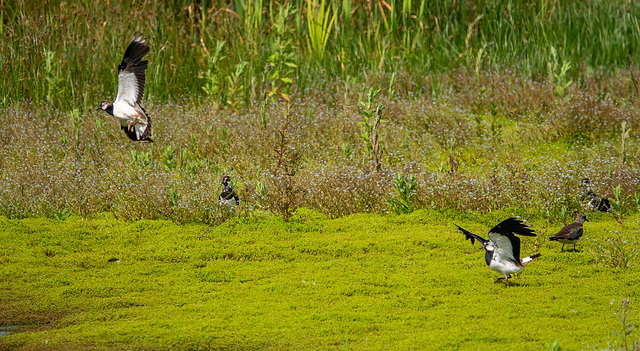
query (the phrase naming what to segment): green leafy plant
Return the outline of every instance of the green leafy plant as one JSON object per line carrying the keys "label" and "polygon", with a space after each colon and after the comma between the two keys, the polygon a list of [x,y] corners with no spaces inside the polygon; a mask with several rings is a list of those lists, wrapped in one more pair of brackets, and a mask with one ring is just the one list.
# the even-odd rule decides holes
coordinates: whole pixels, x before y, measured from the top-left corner
{"label": "green leafy plant", "polygon": [[266,91],[267,97],[271,98],[275,96],[280,96],[284,100],[289,101],[289,90],[292,84],[298,67],[295,62],[297,49],[291,38],[289,27],[286,22],[287,19],[292,12],[292,5],[289,3],[279,7],[278,15],[274,24],[274,34],[272,48],[272,54],[267,58],[268,63],[265,72],[266,78],[269,85]]}
{"label": "green leafy plant", "polygon": [[430,94],[433,99],[437,98],[442,94],[443,90],[444,90],[443,85],[439,76],[434,74],[429,75],[429,80]]}
{"label": "green leafy plant", "polygon": [[69,209],[63,208],[62,209],[58,209],[53,212],[53,216],[52,217],[58,220],[64,220],[68,219],[71,215],[72,213]]}
{"label": "green leafy plant", "polygon": [[79,147],[81,139],[80,138],[81,136],[83,120],[79,109],[72,109],[69,115],[69,121],[72,127],[74,133],[73,135],[76,149],[78,147]]}
{"label": "green leafy plant", "polygon": [[626,121],[623,121],[621,125],[621,155],[620,159],[621,165],[624,165],[626,161],[626,148],[627,140],[629,137],[629,133],[630,135],[631,128],[627,128],[627,126]]}
{"label": "green leafy plant", "polygon": [[563,349],[560,346],[560,345],[558,340],[555,340],[551,346],[550,346],[548,350],[551,351],[560,351]]}
{"label": "green leafy plant", "polygon": [[402,173],[398,173],[394,179],[394,190],[395,196],[389,197],[388,202],[395,214],[406,214],[414,211],[414,200],[415,200],[417,184],[415,175],[404,176]]}
{"label": "green leafy plant", "polygon": [[54,98],[64,93],[64,90],[60,86],[63,81],[60,72],[60,68],[59,64],[55,61],[55,52],[45,49],[44,52],[45,63],[44,68],[46,75],[45,74],[46,86],[46,104],[53,105],[54,103]]}
{"label": "green leafy plant", "polygon": [[129,157],[131,162],[136,164],[142,167],[147,167],[151,165],[152,161],[151,152],[139,151],[133,149],[129,151]]}
{"label": "green leafy plant", "polygon": [[293,44],[291,29],[287,24],[287,20],[293,12],[291,3],[287,3],[279,6],[274,25],[273,39],[270,47],[271,53],[267,60],[264,70],[262,81],[263,87],[263,97],[261,105],[261,124],[264,129],[267,125],[267,106],[269,102],[274,99],[290,102],[290,89],[297,74],[298,65],[296,63],[296,58],[297,46]]}
{"label": "green leafy plant", "polygon": [[549,79],[554,85],[553,93],[555,97],[562,101],[566,100],[568,88],[573,84],[573,81],[568,74],[572,67],[571,63],[565,61],[561,61],[554,46],[550,47],[551,55],[551,61],[547,65]]}
{"label": "green leafy plant", "polygon": [[236,110],[243,104],[244,100],[245,87],[243,81],[243,74],[249,62],[244,61],[237,64],[233,72],[225,77],[226,95],[225,93],[226,98],[225,102],[227,106],[231,107],[231,109]]}
{"label": "green leafy plant", "polygon": [[94,121],[96,121],[96,131],[100,134],[104,132],[106,124],[106,122],[105,120],[101,118],[98,118]]}
{"label": "green leafy plant", "polygon": [[563,223],[567,223],[568,216],[569,214],[568,207],[564,204],[562,204],[558,212],[557,218],[558,217]]}
{"label": "green leafy plant", "polygon": [[163,152],[162,157],[162,161],[164,166],[166,170],[170,171],[173,170],[177,168],[179,164],[179,160],[177,156],[175,151],[172,146],[166,146]]}
{"label": "green leafy plant", "polygon": [[194,175],[199,175],[204,167],[205,165],[205,161],[200,159],[192,159],[185,163],[184,168],[186,170],[190,172]]}
{"label": "green leafy plant", "polygon": [[624,200],[622,194],[622,188],[620,184],[612,188],[612,190],[614,197],[611,202],[612,208],[610,212],[616,221],[621,225],[623,224],[622,219],[624,215],[626,215],[627,210],[625,206]]}
{"label": "green leafy plant", "polygon": [[169,189],[168,191],[167,200],[170,208],[174,208],[177,206],[179,202],[181,197],[179,192],[173,189]]}
{"label": "green leafy plant", "polygon": [[380,135],[382,119],[382,111],[384,106],[380,103],[379,94],[380,90],[370,88],[365,101],[361,100],[359,102],[360,107],[358,113],[363,117],[362,121],[357,123],[361,126],[362,131],[360,137],[364,144],[364,158],[368,159],[373,168],[377,171],[382,170],[382,157],[384,153],[384,148],[380,143]]}
{"label": "green leafy plant", "polygon": [[220,131],[219,139],[220,145],[220,149],[221,149],[223,153],[226,153],[227,152],[228,142],[228,130],[225,128],[221,128]]}
{"label": "green leafy plant", "polygon": [[452,136],[449,142],[448,143],[447,151],[448,155],[449,173],[453,173],[457,172],[460,164],[458,160],[456,158],[456,152],[457,140],[455,136],[456,135]]}
{"label": "green leafy plant", "polygon": [[608,350],[613,350],[636,351],[640,350],[640,339],[633,341],[634,332],[638,329],[638,325],[633,322],[629,321],[630,313],[631,309],[630,304],[631,300],[628,298],[624,298],[621,302],[619,312],[616,313],[620,323],[620,330],[614,330],[613,333],[618,340],[611,345],[610,343]]}
{"label": "green leafy plant", "polygon": [[258,194],[259,199],[257,205],[261,208],[265,209],[266,208],[267,196],[267,187],[264,183],[260,182],[256,182],[256,190]]}
{"label": "green leafy plant", "polygon": [[610,237],[600,240],[594,239],[595,244],[591,250],[595,260],[595,264],[605,266],[611,268],[628,268],[637,264],[640,253],[635,249],[635,243],[630,242],[629,239],[625,239],[620,236],[618,232],[610,232]]}
{"label": "green leafy plant", "polygon": [[346,159],[350,159],[353,154],[353,148],[349,143],[345,142],[341,144],[340,149],[343,155]]}
{"label": "green leafy plant", "polygon": [[206,72],[198,77],[199,78],[204,81],[202,89],[213,104],[217,104],[215,98],[220,92],[220,75],[219,62],[225,58],[222,53],[225,43],[224,41],[218,41],[216,44],[216,48],[213,54],[210,54],[208,50],[204,46],[206,57]]}

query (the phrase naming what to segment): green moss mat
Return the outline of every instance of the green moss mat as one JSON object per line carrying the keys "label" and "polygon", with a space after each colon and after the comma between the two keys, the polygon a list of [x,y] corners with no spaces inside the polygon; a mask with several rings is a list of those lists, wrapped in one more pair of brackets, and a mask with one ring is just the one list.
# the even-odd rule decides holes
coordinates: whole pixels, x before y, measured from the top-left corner
{"label": "green moss mat", "polygon": [[[166,221],[121,222],[105,216],[85,220],[73,217],[66,220],[34,219],[0,220],[0,324],[18,325],[17,332],[0,337],[0,349],[136,349],[474,349],[546,350],[557,339],[563,349],[588,349],[618,342],[612,331],[620,329],[620,300],[631,298],[629,321],[640,321],[635,305],[640,291],[640,269],[638,262],[639,216],[627,218],[622,227],[605,215],[596,216],[585,225],[585,239],[578,244],[578,251],[560,253],[560,246],[545,240],[562,225],[532,222],[540,237],[523,239],[523,254],[542,253],[509,288],[492,282],[499,275],[487,268],[482,254],[456,231],[453,222],[484,236],[496,219],[513,215],[507,211],[478,216],[445,214],[422,210],[406,216],[357,215],[331,220],[302,208],[290,223],[275,219],[236,219],[214,227],[198,224],[179,225]],[[628,256],[628,268],[611,268],[613,258]],[[620,251],[613,251],[609,239],[620,243]],[[119,258],[121,263],[108,263],[109,258]]]}

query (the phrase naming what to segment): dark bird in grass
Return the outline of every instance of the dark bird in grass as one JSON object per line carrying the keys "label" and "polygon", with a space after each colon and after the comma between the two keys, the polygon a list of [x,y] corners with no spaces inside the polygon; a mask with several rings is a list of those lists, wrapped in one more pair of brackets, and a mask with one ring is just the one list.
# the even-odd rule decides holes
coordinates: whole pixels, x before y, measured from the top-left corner
{"label": "dark bird in grass", "polygon": [[509,279],[511,275],[520,271],[530,262],[535,259],[541,256],[537,254],[521,259],[520,258],[520,238],[515,235],[530,236],[536,236],[535,232],[521,220],[516,217],[512,217],[501,222],[490,230],[488,234],[489,239],[487,240],[456,225],[456,226],[473,245],[477,239],[482,245],[481,249],[485,248],[485,260],[489,268],[500,273],[504,276],[495,280],[496,283],[504,279],[506,280],[506,285],[509,286]]}
{"label": "dark bird in grass", "polygon": [[219,197],[219,201],[220,205],[224,206],[233,207],[239,203],[239,197],[233,189],[231,185],[231,178],[228,176],[224,176],[222,180],[222,185],[225,187]]}
{"label": "dark bird in grass", "polygon": [[563,244],[562,245],[561,252],[563,252],[564,246],[566,244],[574,244],[574,251],[576,250],[575,245],[581,238],[583,234],[583,226],[584,222],[588,220],[585,214],[581,213],[577,215],[575,222],[565,226],[558,232],[548,239],[551,241],[557,241]]}
{"label": "dark bird in grass", "polygon": [[590,181],[587,177],[581,180],[581,184],[584,192],[581,198],[586,208],[590,211],[595,211],[606,212],[610,211],[612,207],[611,202],[609,199],[600,196],[594,193],[591,189],[590,185]]}
{"label": "dark bird in grass", "polygon": [[122,61],[118,67],[118,87],[116,100],[114,102],[106,101],[102,101],[99,108],[120,120],[121,128],[131,140],[138,141],[147,141],[152,142],[151,135],[152,124],[149,116],[141,105],[144,93],[145,85],[145,71],[149,62],[140,60],[150,51],[150,47],[145,38],[139,35],[135,35],[126,50]]}

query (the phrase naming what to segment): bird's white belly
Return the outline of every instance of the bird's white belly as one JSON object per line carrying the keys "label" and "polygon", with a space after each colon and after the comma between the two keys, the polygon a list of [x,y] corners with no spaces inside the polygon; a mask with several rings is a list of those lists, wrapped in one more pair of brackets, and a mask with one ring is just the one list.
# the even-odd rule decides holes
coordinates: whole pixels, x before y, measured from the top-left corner
{"label": "bird's white belly", "polygon": [[230,207],[236,206],[237,204],[237,203],[236,199],[232,197],[233,198],[227,199],[226,200],[221,198],[220,197],[219,203],[220,201],[220,205]]}
{"label": "bird's white belly", "polygon": [[492,260],[489,266],[489,268],[493,270],[501,273],[505,275],[507,275],[519,272],[522,268],[511,261],[502,261]]}
{"label": "bird's white belly", "polygon": [[120,103],[115,103],[113,107],[113,116],[120,119],[124,120],[129,121],[135,116],[138,116],[139,114],[134,108],[134,107],[124,102],[118,102]]}

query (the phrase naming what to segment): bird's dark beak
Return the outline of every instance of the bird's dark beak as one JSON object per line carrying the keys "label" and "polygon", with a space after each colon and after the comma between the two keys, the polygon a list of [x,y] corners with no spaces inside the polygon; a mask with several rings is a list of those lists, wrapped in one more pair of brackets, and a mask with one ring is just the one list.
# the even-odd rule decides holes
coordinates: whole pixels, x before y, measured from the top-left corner
{"label": "bird's dark beak", "polygon": [[478,251],[479,251],[485,248],[483,244],[479,249]]}

